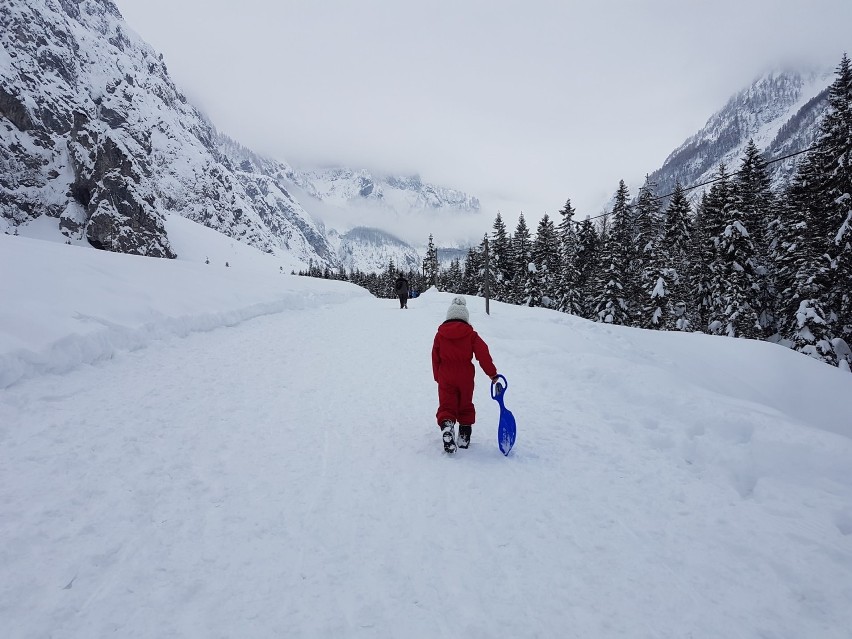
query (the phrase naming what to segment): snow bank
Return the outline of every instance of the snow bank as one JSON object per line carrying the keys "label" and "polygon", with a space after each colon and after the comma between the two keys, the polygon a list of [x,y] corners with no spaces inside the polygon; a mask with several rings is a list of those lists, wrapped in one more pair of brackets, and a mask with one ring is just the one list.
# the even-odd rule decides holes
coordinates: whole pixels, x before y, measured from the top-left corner
{"label": "snow bank", "polygon": [[0,300],[0,389],[35,374],[66,372],[79,365],[109,358],[118,351],[139,349],[154,340],[230,326],[261,316],[312,305],[334,304],[369,293],[350,284],[330,281],[314,282],[272,270],[266,262],[244,262],[238,268],[114,254],[91,249],[4,235],[0,237]]}

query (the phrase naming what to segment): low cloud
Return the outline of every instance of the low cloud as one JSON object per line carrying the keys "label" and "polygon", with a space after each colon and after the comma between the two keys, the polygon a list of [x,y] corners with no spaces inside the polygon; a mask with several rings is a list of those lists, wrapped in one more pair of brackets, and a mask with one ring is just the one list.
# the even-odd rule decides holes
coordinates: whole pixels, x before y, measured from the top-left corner
{"label": "low cloud", "polygon": [[510,220],[523,211],[530,221],[556,212],[569,197],[581,216],[598,214],[621,180],[637,185],[735,93],[764,71],[781,66],[835,66],[849,44],[852,4],[849,0],[753,0],[606,2],[578,4],[545,0],[511,4],[471,0],[410,3],[373,0],[308,2],[245,0],[238,5],[220,0],[115,0],[133,29],[162,53],[178,85],[199,101],[219,129],[262,153],[292,164],[346,164],[388,173],[419,173],[424,179],[479,196],[489,229],[498,208]]}

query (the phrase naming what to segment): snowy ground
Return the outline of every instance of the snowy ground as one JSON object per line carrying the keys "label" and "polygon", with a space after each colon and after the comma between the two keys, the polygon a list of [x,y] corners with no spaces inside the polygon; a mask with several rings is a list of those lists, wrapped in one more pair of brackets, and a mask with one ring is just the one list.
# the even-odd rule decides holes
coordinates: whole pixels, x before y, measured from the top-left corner
{"label": "snowy ground", "polygon": [[[394,300],[377,300],[352,285],[281,275],[264,256],[232,266],[128,257],[47,241],[0,235],[0,634],[10,639],[120,637],[306,637],[491,638],[495,637],[848,639],[852,634],[852,377],[771,343],[606,327],[559,313],[492,303],[489,317],[481,300],[467,298],[472,320],[510,384],[505,401],[518,421],[518,441],[507,459],[496,448],[497,404],[489,398],[486,375],[477,371],[477,417],[472,448],[445,455],[434,419],[437,392],[430,371],[430,342],[452,296],[431,290],[400,311]],[[176,245],[179,254],[200,256],[214,249]]]}

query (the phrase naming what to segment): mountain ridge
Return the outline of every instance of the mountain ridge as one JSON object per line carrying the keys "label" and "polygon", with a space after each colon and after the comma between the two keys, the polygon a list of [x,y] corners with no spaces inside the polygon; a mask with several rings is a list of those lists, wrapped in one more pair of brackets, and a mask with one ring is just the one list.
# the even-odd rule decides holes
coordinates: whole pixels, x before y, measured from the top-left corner
{"label": "mountain ridge", "polygon": [[[288,253],[303,261],[339,268],[343,262],[329,240],[328,229],[292,194],[295,183],[322,197],[321,189],[310,182],[311,177],[286,163],[266,158],[219,132],[213,123],[189,102],[169,76],[163,57],[128,27],[112,0],[34,0],[25,4],[11,0],[0,16],[3,28],[0,43],[0,228],[11,233],[43,214],[55,219],[68,241],[85,242],[97,248],[158,257],[175,257],[164,222],[166,213],[176,213],[270,254]],[[478,200],[459,191],[420,183],[421,194],[411,190],[413,182],[400,178],[384,187],[387,192],[409,190],[410,211],[429,207],[477,211]],[[382,194],[383,182],[362,171],[357,178],[378,184],[377,194]]]}
{"label": "mountain ridge", "polygon": [[[826,95],[834,70],[817,71],[771,71],[755,79],[749,86],[733,95],[722,108],[711,115],[704,126],[671,152],[661,166],[647,176],[660,193],[672,193],[678,181],[684,188],[700,185],[713,179],[721,163],[736,171],[751,138],[769,161],[809,148],[815,140],[820,120],[827,108]],[[795,170],[796,158],[790,158],[780,162],[774,162],[769,167],[773,188],[779,188],[787,184]]]}
{"label": "mountain ridge", "polygon": [[[459,219],[482,214],[479,199],[460,190],[426,183],[417,175],[396,175],[346,167],[300,168],[259,154],[221,132],[173,83],[163,58],[127,25],[112,0],[32,0],[26,3],[10,0],[0,20],[0,228],[11,233],[42,214],[55,219],[65,237],[109,250],[161,257],[175,257],[164,220],[166,213],[175,213],[270,254],[286,253],[305,263],[370,271],[393,263],[417,268],[423,246],[401,241],[365,214],[376,211],[411,220],[441,212]],[[677,180],[687,187],[711,180],[721,161],[735,169],[750,138],[772,159],[808,148],[813,142],[826,107],[825,96],[831,70],[802,72],[776,71],[762,75],[710,117],[704,127],[671,152],[661,167],[648,176],[660,193],[671,193]],[[795,169],[796,157],[771,165],[773,186],[785,185]],[[349,233],[365,226],[377,230],[370,233]]]}

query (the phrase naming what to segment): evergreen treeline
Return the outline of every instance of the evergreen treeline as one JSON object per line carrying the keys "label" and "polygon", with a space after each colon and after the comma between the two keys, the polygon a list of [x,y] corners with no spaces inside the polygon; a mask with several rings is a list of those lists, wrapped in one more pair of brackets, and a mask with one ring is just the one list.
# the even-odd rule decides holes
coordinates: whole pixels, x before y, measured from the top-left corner
{"label": "evergreen treeline", "polygon": [[308,270],[301,270],[295,273],[296,275],[351,282],[366,289],[373,295],[380,298],[396,298],[395,287],[395,281],[401,271],[409,281],[410,289],[421,292],[431,285],[423,275],[411,270],[403,271],[396,266],[391,259],[386,269],[380,273],[365,273],[359,270],[347,272],[343,270],[333,270],[327,267],[321,267],[310,261]]}
{"label": "evergreen treeline", "polygon": [[[422,274],[408,273],[414,289],[423,290],[434,283],[441,290],[471,295],[483,295],[487,241],[490,298],[509,303],[550,308],[601,322],[659,330],[702,331],[711,334],[776,341],[835,366],[852,367],[852,178],[852,68],[845,54],[829,91],[829,107],[815,145],[801,157],[795,177],[786,189],[772,191],[766,161],[751,140],[741,165],[733,171],[721,164],[711,187],[693,207],[682,184],[662,199],[647,180],[633,201],[623,180],[617,187],[613,209],[596,221],[574,221],[575,210],[568,199],[555,221],[545,214],[532,234],[522,213],[512,235],[498,212],[491,233],[469,251],[463,265],[457,260],[440,270],[431,236]],[[396,271],[391,263],[383,275],[354,274],[348,278],[381,297],[392,297]]]}
{"label": "evergreen treeline", "polygon": [[[366,289],[373,295],[379,298],[396,298],[395,285],[396,280],[401,272],[408,280],[410,290],[421,292],[434,285],[446,291],[450,283],[456,281],[456,274],[451,267],[449,276],[445,273],[439,275],[438,252],[430,235],[426,258],[423,263],[423,273],[419,273],[411,269],[404,270],[396,266],[392,258],[384,271],[380,273],[365,273],[359,270],[353,270],[348,273],[344,270],[333,270],[326,266],[320,266],[311,261],[307,270],[301,270],[294,274],[325,279],[349,281]],[[457,263],[452,266],[457,267]]]}

